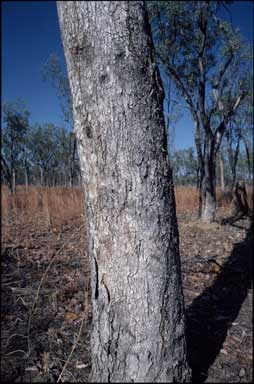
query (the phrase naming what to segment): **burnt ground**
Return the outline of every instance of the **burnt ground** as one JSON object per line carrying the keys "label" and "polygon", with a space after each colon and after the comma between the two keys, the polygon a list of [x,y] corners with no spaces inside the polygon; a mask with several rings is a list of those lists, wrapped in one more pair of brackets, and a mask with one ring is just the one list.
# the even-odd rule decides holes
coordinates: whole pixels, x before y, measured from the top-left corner
{"label": "burnt ground", "polygon": [[[50,227],[43,222],[21,224],[3,223],[2,228],[1,285],[1,380],[17,382],[53,382],[58,381],[77,382],[88,381],[90,366],[89,338],[91,327],[90,280],[89,264],[85,252],[86,241],[81,218],[60,227]],[[193,369],[193,382],[252,382],[252,362],[253,358],[252,341],[252,266],[251,262],[252,250],[252,235],[249,230],[249,220],[241,220],[232,225],[221,225],[217,223],[206,225],[200,223],[190,214],[178,214],[183,287],[187,319],[187,341],[189,364]]]}

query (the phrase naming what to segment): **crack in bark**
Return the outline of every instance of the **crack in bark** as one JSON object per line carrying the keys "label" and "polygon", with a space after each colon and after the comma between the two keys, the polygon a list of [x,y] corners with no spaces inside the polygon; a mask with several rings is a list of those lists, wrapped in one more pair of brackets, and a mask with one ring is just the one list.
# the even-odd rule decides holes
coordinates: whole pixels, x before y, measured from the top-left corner
{"label": "crack in bark", "polygon": [[95,300],[97,300],[99,295],[99,290],[98,273],[98,264],[96,259],[94,255],[93,257],[94,263],[94,285],[95,283],[94,288],[94,296]]}

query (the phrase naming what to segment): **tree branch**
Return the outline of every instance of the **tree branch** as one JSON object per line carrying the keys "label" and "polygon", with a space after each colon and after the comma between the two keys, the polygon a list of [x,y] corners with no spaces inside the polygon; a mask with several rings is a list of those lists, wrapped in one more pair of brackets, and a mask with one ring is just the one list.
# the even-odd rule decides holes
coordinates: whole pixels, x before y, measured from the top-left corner
{"label": "tree branch", "polygon": [[191,113],[195,121],[198,118],[197,113],[197,111],[192,101],[191,97],[188,92],[178,74],[175,69],[170,63],[166,63],[165,61],[159,53],[158,52],[158,56],[161,61],[167,69],[168,70],[170,75],[174,78],[178,86],[179,87],[186,102],[189,106]]}

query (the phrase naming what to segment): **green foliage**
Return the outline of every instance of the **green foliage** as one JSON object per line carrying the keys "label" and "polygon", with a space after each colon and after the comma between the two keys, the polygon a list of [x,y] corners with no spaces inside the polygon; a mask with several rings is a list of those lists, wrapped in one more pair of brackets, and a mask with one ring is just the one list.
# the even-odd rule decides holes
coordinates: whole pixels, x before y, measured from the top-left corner
{"label": "green foliage", "polygon": [[50,167],[52,162],[53,161],[58,148],[58,144],[56,136],[56,127],[52,124],[45,124],[41,125],[37,124],[31,128],[29,137],[27,139],[27,145],[31,153],[32,161],[46,169]]}
{"label": "green foliage", "polygon": [[174,181],[176,185],[196,185],[197,183],[198,162],[193,146],[188,148],[175,151],[171,158],[171,166],[173,170]]}
{"label": "green foliage", "polygon": [[3,168],[2,181],[7,182],[12,192],[15,192],[15,182],[23,184],[26,182],[41,183],[48,185],[57,184],[67,184],[72,185],[73,181],[77,183],[77,179],[79,172],[79,167],[75,144],[75,139],[73,134],[63,127],[58,127],[51,123],[29,125],[29,113],[25,107],[25,103],[20,101],[9,103],[5,103],[3,107],[3,121],[1,155],[1,160]]}
{"label": "green foliage", "polygon": [[55,54],[51,54],[49,58],[45,64],[44,64],[42,72],[44,80],[50,80],[52,85],[56,90],[57,94],[63,114],[65,122],[71,126],[73,125],[72,106],[72,98],[68,79],[67,75],[62,68],[58,56]]}
{"label": "green foliage", "polygon": [[[218,102],[217,97],[228,104],[228,110],[235,101],[236,91],[244,90],[247,86],[249,74],[246,69],[250,69],[251,63],[250,57],[251,47],[245,43],[237,30],[228,22],[219,18],[218,13],[223,2],[169,1],[148,1],[147,4],[157,56],[158,65],[163,68],[166,74],[175,80],[180,96],[189,97],[195,109],[199,110],[199,88],[202,75],[199,66],[199,59],[202,54],[205,80],[205,106],[207,114],[221,113]],[[216,92],[212,92],[212,88],[216,89]]]}
{"label": "green foliage", "polygon": [[25,107],[25,102],[21,100],[17,100],[16,102],[6,102],[3,106],[3,123],[2,135],[1,158],[3,169],[4,176],[9,184],[11,190],[15,189],[15,185],[13,185],[13,174],[15,174],[21,160],[23,151],[24,151],[25,139],[29,124],[28,120],[29,118],[29,113]]}

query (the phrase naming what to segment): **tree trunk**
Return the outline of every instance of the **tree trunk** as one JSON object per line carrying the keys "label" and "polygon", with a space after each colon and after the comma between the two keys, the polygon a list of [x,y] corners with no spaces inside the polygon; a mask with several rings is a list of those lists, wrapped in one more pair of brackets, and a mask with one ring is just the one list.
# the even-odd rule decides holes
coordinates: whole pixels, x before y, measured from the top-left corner
{"label": "tree trunk", "polygon": [[206,152],[204,158],[204,174],[202,186],[202,215],[201,220],[204,222],[209,223],[213,222],[215,218],[216,206],[216,166],[212,147],[212,143],[210,139],[206,139],[208,143],[206,147]]}
{"label": "tree trunk", "polygon": [[11,193],[14,194],[16,190],[16,172],[14,168],[12,168],[12,174],[11,189]]}
{"label": "tree trunk", "polygon": [[236,181],[236,168],[239,154],[240,142],[240,136],[238,136],[236,146],[234,151],[233,146],[233,142],[232,133],[228,130],[226,133],[227,143],[227,147],[229,163],[232,177],[230,190],[230,194],[232,198],[233,198]]}
{"label": "tree trunk", "polygon": [[197,181],[198,199],[198,218],[200,219],[202,216],[203,198],[203,194],[202,189],[204,177],[204,172],[202,169],[201,171],[199,166],[199,170],[199,171],[197,175]]}
{"label": "tree trunk", "polygon": [[69,185],[71,188],[74,184],[75,163],[76,145],[76,139],[72,132],[72,134],[70,136],[69,156]]}
{"label": "tree trunk", "polygon": [[223,193],[225,190],[225,185],[224,168],[224,161],[223,156],[220,152],[219,154],[219,158],[220,174],[220,180],[221,192]]}
{"label": "tree trunk", "polygon": [[92,354],[91,382],[182,382],[190,380],[190,372],[187,363],[184,330],[184,308],[181,281],[178,237],[173,186],[167,153],[167,141],[162,108],[163,94],[159,75],[155,68],[150,32],[144,5],[142,1],[100,2],[58,2],[58,11],[73,101],[73,110],[85,195],[88,230],[93,311]]}
{"label": "tree trunk", "polygon": [[40,170],[40,184],[42,187],[44,182],[43,175],[43,170],[42,166],[39,166]]}
{"label": "tree trunk", "polygon": [[27,190],[29,186],[29,171],[27,167],[25,167],[25,184]]}

